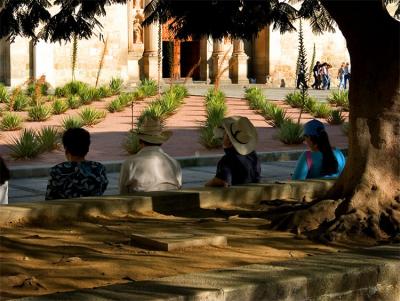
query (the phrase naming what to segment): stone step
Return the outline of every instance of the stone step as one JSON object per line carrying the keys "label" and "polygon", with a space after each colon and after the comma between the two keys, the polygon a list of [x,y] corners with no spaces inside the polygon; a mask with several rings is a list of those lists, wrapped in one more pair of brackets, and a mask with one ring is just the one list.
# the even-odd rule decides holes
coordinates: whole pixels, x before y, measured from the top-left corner
{"label": "stone step", "polygon": [[153,301],[167,300],[172,301],[188,300],[205,301],[248,301],[315,300],[328,301],[375,300],[396,301],[400,300],[400,244],[363,249],[354,249],[349,252],[309,257],[290,261],[261,264],[254,264],[234,268],[208,271],[203,273],[186,274],[158,279],[79,290],[68,292],[18,299],[22,301],[51,301],[55,300],[66,301],[78,300],[93,301],[118,300]]}

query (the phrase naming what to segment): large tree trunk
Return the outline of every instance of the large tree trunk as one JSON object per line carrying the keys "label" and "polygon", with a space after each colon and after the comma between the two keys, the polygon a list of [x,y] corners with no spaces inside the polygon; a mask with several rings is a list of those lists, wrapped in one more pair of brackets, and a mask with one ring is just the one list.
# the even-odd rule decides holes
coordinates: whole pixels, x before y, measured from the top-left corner
{"label": "large tree trunk", "polygon": [[[399,233],[400,225],[400,67],[399,59],[400,33],[400,23],[391,17],[380,0],[358,1],[342,1],[322,0],[323,4],[337,23],[346,40],[351,60],[351,73],[349,99],[350,103],[350,115],[349,152],[345,170],[333,188],[328,194],[327,198],[339,199],[343,201],[328,202],[325,209],[313,210],[298,212],[291,218],[290,227],[297,227],[300,231],[309,230],[310,221],[318,220],[321,224],[318,229],[318,234],[330,240],[344,238],[348,236],[366,235],[377,240],[390,238]],[[318,218],[322,210],[326,213]]]}

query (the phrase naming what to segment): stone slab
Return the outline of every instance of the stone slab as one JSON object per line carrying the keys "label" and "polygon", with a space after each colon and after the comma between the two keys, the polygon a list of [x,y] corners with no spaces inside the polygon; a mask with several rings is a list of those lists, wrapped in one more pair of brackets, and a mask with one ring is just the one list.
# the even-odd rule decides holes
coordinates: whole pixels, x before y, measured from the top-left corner
{"label": "stone slab", "polygon": [[227,240],[225,236],[220,235],[210,236],[199,236],[194,234],[186,233],[154,233],[145,235],[137,234],[131,234],[131,244],[141,246],[148,249],[166,251],[172,251],[178,249],[183,249],[192,247],[213,246],[227,246]]}
{"label": "stone slab", "polygon": [[27,203],[19,203],[15,205],[0,205],[0,225],[4,226],[16,224],[37,222],[44,223],[52,223],[56,221],[63,221],[84,219],[102,215],[127,214],[134,212],[148,212],[153,211],[165,214],[172,214],[180,212],[187,212],[201,208],[220,208],[226,206],[235,206],[254,205],[263,200],[286,199],[310,199],[322,196],[334,184],[334,180],[309,180],[307,181],[287,181],[275,183],[264,183],[230,187],[226,188],[214,188],[206,187],[186,189],[177,191],[139,192],[128,195],[113,195],[41,202]]}
{"label": "stone slab", "polygon": [[37,297],[18,299],[22,301],[75,300],[95,301],[104,300],[133,300],[142,301],[169,300],[180,301],[184,300],[209,301],[278,301],[285,300],[298,301],[308,300],[331,301],[375,300],[400,301],[400,244],[364,249],[354,249],[349,252],[309,257],[290,261],[261,264],[254,264],[235,268],[209,271],[202,273],[187,274],[153,280],[113,285],[92,289],[86,289]]}

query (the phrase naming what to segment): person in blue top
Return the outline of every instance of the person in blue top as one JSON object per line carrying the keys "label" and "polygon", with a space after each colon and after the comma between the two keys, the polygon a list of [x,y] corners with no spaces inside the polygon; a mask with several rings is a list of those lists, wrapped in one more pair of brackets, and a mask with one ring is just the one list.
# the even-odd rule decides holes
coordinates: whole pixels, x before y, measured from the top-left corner
{"label": "person in blue top", "polygon": [[342,152],[338,149],[331,147],[328,136],[323,123],[315,119],[314,119],[304,124],[304,138],[306,143],[310,150],[303,153],[298,160],[292,179],[295,180],[301,180],[313,178],[337,178],[341,173],[345,165],[345,158]]}

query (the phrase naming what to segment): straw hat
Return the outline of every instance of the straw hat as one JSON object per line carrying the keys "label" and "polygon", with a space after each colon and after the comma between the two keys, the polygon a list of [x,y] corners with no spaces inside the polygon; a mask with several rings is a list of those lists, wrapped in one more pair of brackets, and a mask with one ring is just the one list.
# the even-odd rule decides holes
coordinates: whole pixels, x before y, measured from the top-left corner
{"label": "straw hat", "polygon": [[165,142],[172,136],[172,132],[170,131],[163,131],[163,128],[161,123],[160,120],[156,119],[145,119],[143,123],[140,128],[139,128],[137,133],[139,139],[149,143],[156,144],[161,144]]}
{"label": "straw hat", "polygon": [[240,116],[229,116],[231,117],[224,118],[222,122],[222,128],[217,128],[214,132],[214,136],[221,138],[223,137],[224,132],[226,132],[235,149],[238,153],[242,155],[246,155],[250,153],[255,150],[258,141],[258,137],[257,132],[255,128],[248,118]]}

